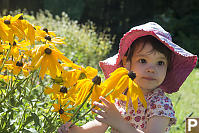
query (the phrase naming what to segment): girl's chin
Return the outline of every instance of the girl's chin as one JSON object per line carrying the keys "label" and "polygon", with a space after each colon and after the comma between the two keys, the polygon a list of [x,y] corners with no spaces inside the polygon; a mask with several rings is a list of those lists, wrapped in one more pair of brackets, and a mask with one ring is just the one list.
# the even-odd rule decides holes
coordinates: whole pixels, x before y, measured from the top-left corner
{"label": "girl's chin", "polygon": [[148,93],[156,89],[158,87],[151,87],[145,88],[147,87],[141,87],[144,94]]}

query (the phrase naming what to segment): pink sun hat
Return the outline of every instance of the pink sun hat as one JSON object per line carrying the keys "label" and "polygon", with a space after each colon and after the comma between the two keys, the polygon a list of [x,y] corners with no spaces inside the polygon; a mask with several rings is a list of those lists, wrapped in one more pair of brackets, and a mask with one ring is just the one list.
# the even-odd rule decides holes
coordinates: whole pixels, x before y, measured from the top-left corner
{"label": "pink sun hat", "polygon": [[130,31],[126,33],[120,41],[119,49],[119,53],[103,61],[100,61],[99,64],[105,76],[105,78],[108,78],[110,73],[117,69],[117,68],[122,67],[120,63],[125,54],[132,43],[135,40],[140,37],[148,35],[151,35],[156,38],[165,45],[172,51],[171,60],[171,70],[167,72],[165,79],[161,85],[159,86],[164,92],[169,93],[177,92],[182,84],[186,79],[188,76],[192,71],[196,65],[197,61],[197,56],[185,50],[174,43],[172,41],[171,35],[161,27],[161,26],[154,22],[150,22],[139,26],[133,27]]}

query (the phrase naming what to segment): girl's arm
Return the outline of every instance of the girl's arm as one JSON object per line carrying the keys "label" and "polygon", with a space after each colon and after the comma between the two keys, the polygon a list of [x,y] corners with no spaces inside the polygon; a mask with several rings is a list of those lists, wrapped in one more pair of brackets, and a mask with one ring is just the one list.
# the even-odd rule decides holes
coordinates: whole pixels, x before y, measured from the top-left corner
{"label": "girl's arm", "polygon": [[84,133],[105,133],[106,129],[107,131],[108,125],[107,124],[99,122],[100,121],[94,120],[92,121],[91,121],[87,123],[81,127],[84,131]]}
{"label": "girl's arm", "polygon": [[149,133],[165,133],[165,129],[167,128],[169,124],[170,118],[162,116],[155,116],[151,117],[147,123],[146,131],[144,132]]}
{"label": "girl's arm", "polygon": [[67,128],[71,125],[71,121],[70,123],[67,123],[63,125],[58,129],[58,133],[105,133],[106,129],[107,130],[108,127],[109,126],[96,120],[92,120],[94,121],[91,121],[80,127],[79,127],[75,125],[70,128],[71,129]]}

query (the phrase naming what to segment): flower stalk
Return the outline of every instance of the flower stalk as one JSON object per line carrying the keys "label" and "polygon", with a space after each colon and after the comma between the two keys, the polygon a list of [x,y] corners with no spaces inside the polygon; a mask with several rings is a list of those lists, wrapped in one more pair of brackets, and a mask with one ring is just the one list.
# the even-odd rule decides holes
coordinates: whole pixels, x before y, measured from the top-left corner
{"label": "flower stalk", "polygon": [[93,84],[88,95],[86,97],[82,104],[81,104],[74,114],[68,122],[69,122],[74,119],[79,112],[80,110],[86,102],[92,93],[93,89],[93,88],[95,84],[93,82]]}

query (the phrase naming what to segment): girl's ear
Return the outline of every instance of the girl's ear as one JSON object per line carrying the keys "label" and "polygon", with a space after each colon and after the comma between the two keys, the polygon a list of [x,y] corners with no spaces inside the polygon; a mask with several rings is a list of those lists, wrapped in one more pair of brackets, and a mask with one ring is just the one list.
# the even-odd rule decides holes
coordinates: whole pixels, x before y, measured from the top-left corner
{"label": "girl's ear", "polygon": [[123,67],[124,67],[129,71],[130,71],[131,65],[130,66],[130,61],[127,62],[127,56],[124,56],[122,59]]}

